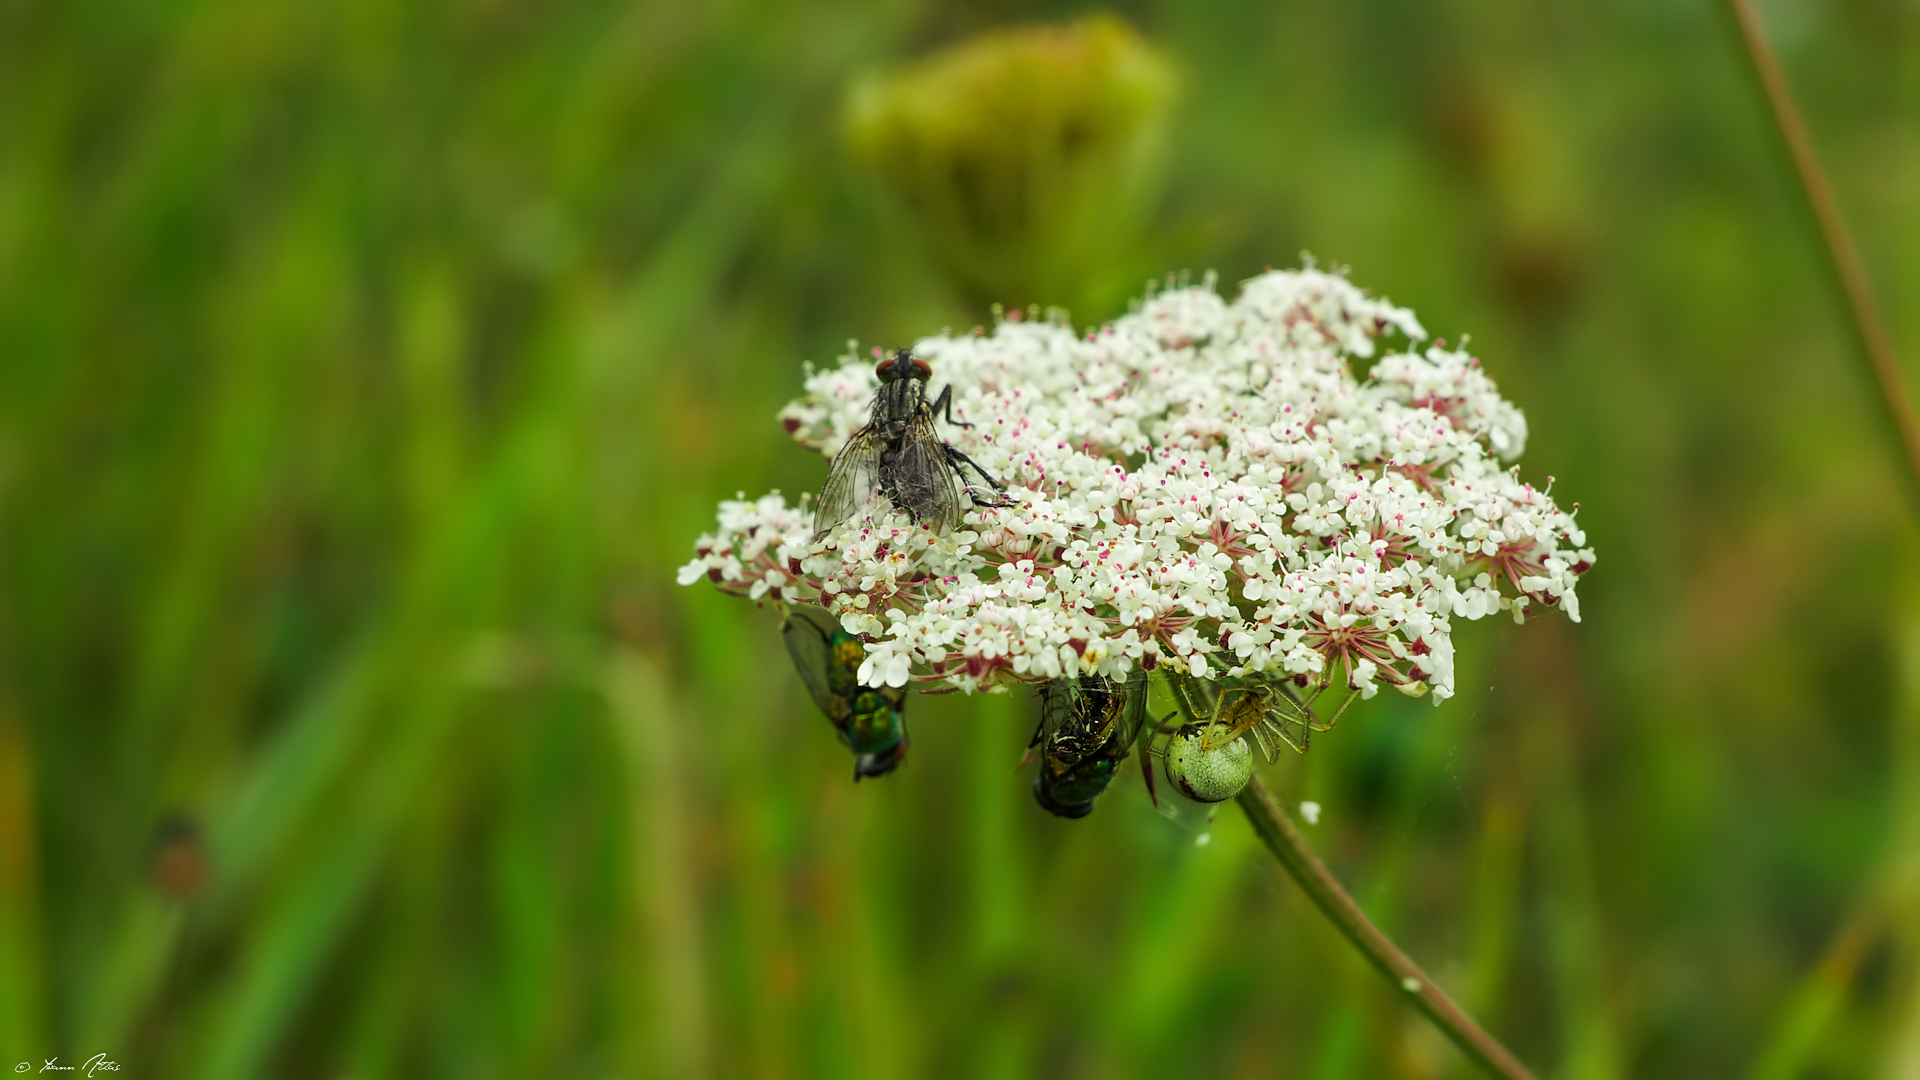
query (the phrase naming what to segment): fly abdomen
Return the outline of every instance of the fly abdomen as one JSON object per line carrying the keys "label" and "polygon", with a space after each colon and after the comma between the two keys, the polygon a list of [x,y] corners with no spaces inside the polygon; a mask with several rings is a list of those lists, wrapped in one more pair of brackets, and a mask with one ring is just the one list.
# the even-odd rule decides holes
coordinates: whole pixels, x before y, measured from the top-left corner
{"label": "fly abdomen", "polygon": [[810,696],[833,725],[841,740],[855,756],[855,779],[880,776],[895,769],[904,759],[909,744],[904,717],[905,691],[897,688],[861,686],[857,673],[865,658],[865,649],[860,640],[821,616],[793,611],[781,629],[785,643]]}

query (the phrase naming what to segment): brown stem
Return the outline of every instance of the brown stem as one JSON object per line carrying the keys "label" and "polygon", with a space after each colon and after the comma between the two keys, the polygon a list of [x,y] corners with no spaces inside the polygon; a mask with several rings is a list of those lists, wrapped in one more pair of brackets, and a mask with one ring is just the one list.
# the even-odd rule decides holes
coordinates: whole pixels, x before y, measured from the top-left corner
{"label": "brown stem", "polygon": [[1411,1004],[1447,1035],[1468,1058],[1492,1075],[1515,1080],[1533,1080],[1532,1074],[1509,1052],[1452,1001],[1411,959],[1374,925],[1304,841],[1277,800],[1256,775],[1236,799],[1257,832],[1309,898],[1383,975],[1403,992]]}
{"label": "brown stem", "polygon": [[1847,232],[1834,195],[1821,170],[1810,139],[1781,70],[1749,0],[1728,0],[1751,64],[1767,98],[1774,119],[1799,178],[1801,189],[1819,228],[1830,264],[1844,294],[1872,375],[1905,454],[1908,476],[1913,491],[1920,494],[1920,431],[1891,338],[1879,314],[1861,264]]}

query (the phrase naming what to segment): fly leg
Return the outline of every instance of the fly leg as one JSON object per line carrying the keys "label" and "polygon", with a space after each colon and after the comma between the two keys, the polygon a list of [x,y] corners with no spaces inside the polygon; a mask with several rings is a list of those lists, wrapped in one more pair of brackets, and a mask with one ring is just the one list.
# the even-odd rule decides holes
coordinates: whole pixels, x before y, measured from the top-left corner
{"label": "fly leg", "polygon": [[[1005,496],[1005,490],[1002,485],[962,451],[943,443],[943,447],[950,465],[960,477],[968,495],[977,506],[1014,506],[1013,501]],[[983,500],[972,484],[968,483],[962,465],[969,467],[991,486],[995,494],[990,500]]]}
{"label": "fly leg", "polygon": [[971,428],[973,424],[957,421],[951,416],[951,384],[948,384],[935,399],[929,408],[930,415],[942,416],[949,425],[966,428]]}
{"label": "fly leg", "polygon": [[[950,465],[960,477],[966,493],[976,506],[995,507],[1014,505],[1004,494],[1005,489],[1000,483],[963,452],[943,442],[942,446]],[[929,406],[929,415],[942,418],[951,426],[971,428],[972,424],[955,420],[951,415],[952,389],[949,383]],[[997,493],[984,500],[967,479],[962,465],[969,467]]]}

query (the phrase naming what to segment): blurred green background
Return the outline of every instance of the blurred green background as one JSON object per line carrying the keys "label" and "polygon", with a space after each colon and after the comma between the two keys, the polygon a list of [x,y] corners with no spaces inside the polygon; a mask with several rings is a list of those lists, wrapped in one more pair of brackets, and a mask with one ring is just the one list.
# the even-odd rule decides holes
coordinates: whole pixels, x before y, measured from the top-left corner
{"label": "blurred green background", "polygon": [[[1441,707],[1380,697],[1265,777],[1285,798],[1326,808],[1308,836],[1379,921],[1544,1077],[1920,1076],[1920,589],[1912,511],[1809,225],[1725,15],[1709,0],[1518,6],[1486,0],[1118,6],[1166,65],[1138,198],[1102,229],[1060,219],[1114,174],[1065,179],[994,234],[933,220],[840,119],[860,80],[990,28],[1075,18],[1077,5],[514,2],[14,0],[0,20],[0,1064],[107,1053],[128,1077],[1461,1076],[1465,1067],[1308,907],[1234,814],[1156,814],[1130,775],[1082,822],[1042,814],[1014,767],[1032,723],[1030,700],[915,698],[909,766],[862,785],[787,666],[772,613],[671,581],[720,497],[817,488],[825,470],[772,420],[810,360],[986,321],[989,300],[1070,304],[1080,323],[1114,317],[1154,272],[1217,269],[1224,287],[1307,250],[1473,347],[1534,428],[1523,468],[1581,511],[1601,561],[1582,584],[1584,620],[1462,627],[1461,695]],[[1763,9],[1907,357],[1920,347],[1920,10],[1903,0],[1779,0]]]}

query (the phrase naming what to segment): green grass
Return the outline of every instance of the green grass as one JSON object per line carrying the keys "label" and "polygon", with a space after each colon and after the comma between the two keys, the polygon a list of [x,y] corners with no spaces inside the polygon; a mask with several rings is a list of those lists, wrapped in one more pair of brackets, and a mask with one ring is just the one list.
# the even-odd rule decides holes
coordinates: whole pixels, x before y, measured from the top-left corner
{"label": "green grass", "polygon": [[[1047,818],[1015,770],[1032,710],[1024,700],[914,699],[912,762],[896,776],[852,786],[844,753],[788,672],[772,615],[671,580],[720,497],[816,488],[825,471],[772,421],[809,360],[985,320],[840,146],[837,103],[857,75],[983,26],[1073,14],[1062,7],[144,2],[22,2],[0,9],[0,1063],[107,1053],[129,1076],[1441,1076],[1459,1064],[1280,877],[1242,821],[1156,815],[1130,777],[1084,822]],[[1236,280],[1309,250],[1473,347],[1533,424],[1528,475],[1555,475],[1601,555],[1582,587],[1585,620],[1463,630],[1461,696],[1441,708],[1378,700],[1266,776],[1281,794],[1327,807],[1309,836],[1372,913],[1543,1076],[1870,1075],[1920,1047],[1920,930],[1910,892],[1839,990],[1807,980],[1841,921],[1883,880],[1910,891],[1920,822],[1913,665],[1917,546],[1875,404],[1730,29],[1708,1],[1539,8],[1453,0],[1439,5],[1128,5],[1123,10],[1184,69],[1164,199],[1128,259]],[[1890,0],[1767,12],[1906,356],[1920,355],[1920,37],[1914,13]],[[170,813],[197,821],[211,874],[190,899],[155,887],[153,837]]]}

